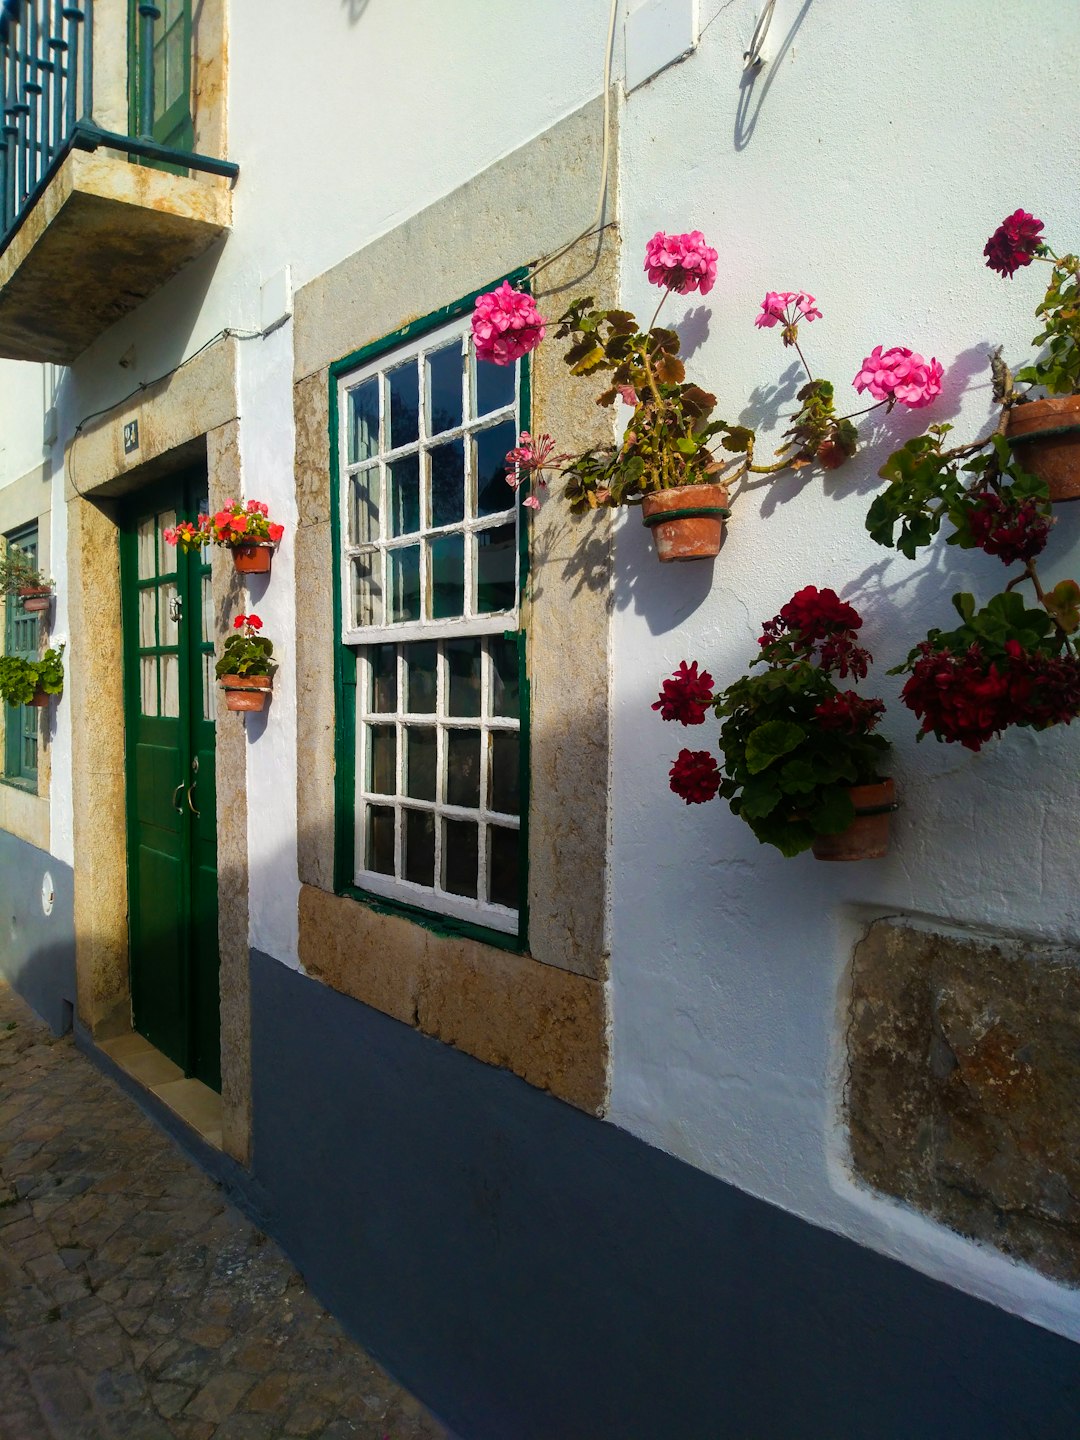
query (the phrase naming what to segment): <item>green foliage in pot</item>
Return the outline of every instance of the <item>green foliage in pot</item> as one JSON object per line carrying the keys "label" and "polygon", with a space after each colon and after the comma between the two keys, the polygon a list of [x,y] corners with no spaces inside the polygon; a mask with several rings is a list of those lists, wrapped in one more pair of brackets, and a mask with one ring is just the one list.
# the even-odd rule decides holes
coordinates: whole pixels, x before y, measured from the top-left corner
{"label": "green foliage in pot", "polygon": [[218,679],[228,676],[251,677],[272,676],[277,667],[277,661],[273,659],[273,644],[269,639],[258,634],[262,627],[262,620],[256,615],[238,615],[233,623],[236,632],[227,639],[215,668]]}
{"label": "green foliage in pot", "polygon": [[0,697],[13,707],[29,704],[36,692],[41,691],[49,695],[59,695],[63,692],[64,676],[62,657],[65,646],[61,645],[58,649],[49,649],[38,661],[27,660],[14,656],[0,656]]}
{"label": "green foliage in pot", "polygon": [[28,556],[15,545],[9,545],[5,553],[0,556],[0,593],[13,595],[22,590],[31,590],[38,593],[50,592],[54,586],[52,580],[37,568]]}

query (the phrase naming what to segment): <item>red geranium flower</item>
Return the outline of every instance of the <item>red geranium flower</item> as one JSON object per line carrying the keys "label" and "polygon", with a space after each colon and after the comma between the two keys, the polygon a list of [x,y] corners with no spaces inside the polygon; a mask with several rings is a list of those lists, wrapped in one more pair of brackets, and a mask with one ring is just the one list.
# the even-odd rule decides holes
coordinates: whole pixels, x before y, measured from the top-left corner
{"label": "red geranium flower", "polygon": [[271,523],[268,526],[268,537],[272,543],[279,543],[283,536],[284,532],[284,528],[281,524]]}
{"label": "red geranium flower", "polygon": [[650,707],[661,712],[664,721],[676,720],[685,725],[702,724],[713,698],[713,677],[707,672],[698,673],[698,665],[696,661],[689,665],[684,660],[670,678],[663,682],[658,700]]}
{"label": "red geranium flower", "polygon": [[247,621],[248,617],[242,614],[240,614],[235,617],[233,624],[235,629],[240,629]]}
{"label": "red geranium flower", "polygon": [[982,490],[973,495],[973,506],[968,516],[969,527],[976,544],[988,554],[997,555],[1007,565],[1034,558],[1045,548],[1049,531],[1055,520],[1040,512],[1036,499],[1017,500],[990,490]]}
{"label": "red geranium flower", "polygon": [[1040,237],[1044,227],[1042,221],[1022,209],[1018,209],[1004,220],[989,238],[983,252],[987,259],[987,266],[1006,278],[1011,278],[1017,269],[1030,264],[1042,242]]}
{"label": "red geranium flower", "polygon": [[878,699],[865,699],[852,690],[837,692],[823,700],[814,711],[822,729],[843,731],[853,734],[862,732],[867,733],[874,728],[885,711],[884,703]]}
{"label": "red geranium flower", "polygon": [[257,631],[263,629],[263,623],[258,615],[252,614],[246,617],[247,625],[252,629]]}
{"label": "red geranium flower", "polygon": [[670,770],[670,789],[688,804],[707,802],[715,797],[720,787],[721,777],[716,760],[708,751],[692,751],[683,748]]}

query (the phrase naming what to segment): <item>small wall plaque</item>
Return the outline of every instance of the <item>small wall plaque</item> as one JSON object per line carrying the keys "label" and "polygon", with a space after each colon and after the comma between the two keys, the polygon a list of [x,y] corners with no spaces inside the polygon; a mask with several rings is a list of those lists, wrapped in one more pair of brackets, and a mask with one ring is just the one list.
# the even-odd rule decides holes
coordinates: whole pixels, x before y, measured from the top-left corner
{"label": "small wall plaque", "polygon": [[139,449],[139,429],[137,419],[124,424],[123,433],[124,453],[129,454]]}

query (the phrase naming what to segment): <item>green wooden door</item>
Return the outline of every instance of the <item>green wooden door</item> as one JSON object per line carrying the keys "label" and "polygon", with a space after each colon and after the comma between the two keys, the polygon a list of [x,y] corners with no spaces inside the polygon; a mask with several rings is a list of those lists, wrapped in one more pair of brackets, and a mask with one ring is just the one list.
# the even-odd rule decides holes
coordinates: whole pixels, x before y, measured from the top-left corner
{"label": "green wooden door", "polygon": [[[153,23],[153,121],[151,138],[176,149],[190,151],[195,145],[191,95],[192,25],[192,0],[155,0],[159,14]],[[140,16],[138,0],[129,0],[129,122],[133,136],[139,132],[141,108],[141,77],[140,54],[143,21]]]}
{"label": "green wooden door", "polygon": [[205,475],[193,472],[141,495],[127,507],[120,529],[125,695],[131,984],[135,1028],[191,1075],[220,1090],[220,1033],[218,977],[213,632],[209,567],[202,552],[187,554],[165,543],[163,532],[207,509]]}

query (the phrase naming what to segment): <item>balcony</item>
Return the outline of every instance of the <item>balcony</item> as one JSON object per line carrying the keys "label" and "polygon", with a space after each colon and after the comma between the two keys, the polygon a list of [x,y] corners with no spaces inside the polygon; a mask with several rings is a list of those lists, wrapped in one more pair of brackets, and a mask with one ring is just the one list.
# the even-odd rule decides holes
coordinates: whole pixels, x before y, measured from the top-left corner
{"label": "balcony", "polygon": [[[239,167],[211,153],[222,147],[224,76],[206,73],[223,64],[223,36],[199,35],[201,53],[215,56],[210,66],[200,66],[201,98],[192,84],[192,8],[179,0],[128,5],[128,0],[0,0],[0,77],[3,87],[3,122],[0,133],[0,358],[70,364],[104,331],[144,301],[219,238],[231,220],[231,186]],[[199,153],[194,143],[205,138],[210,153]]]}

